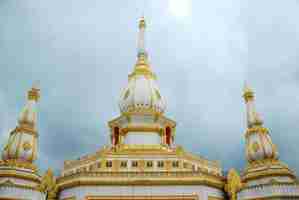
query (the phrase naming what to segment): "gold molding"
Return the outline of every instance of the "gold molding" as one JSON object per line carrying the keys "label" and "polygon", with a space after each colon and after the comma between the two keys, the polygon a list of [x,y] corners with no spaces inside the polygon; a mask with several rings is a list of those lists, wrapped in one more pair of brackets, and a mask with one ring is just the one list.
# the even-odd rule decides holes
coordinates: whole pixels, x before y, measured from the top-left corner
{"label": "gold molding", "polygon": [[130,125],[124,128],[121,128],[120,131],[121,134],[125,134],[129,132],[154,132],[161,133],[162,129],[159,125],[156,124],[156,125],[147,126],[143,125],[133,125],[135,126]]}
{"label": "gold molding", "polygon": [[29,162],[22,161],[14,159],[10,159],[6,160],[0,160],[0,166],[11,167],[22,168],[29,169],[33,171],[35,173],[37,172],[37,168],[33,163]]}
{"label": "gold molding", "polygon": [[22,133],[25,132],[26,134],[30,134],[34,136],[34,137],[38,137],[38,135],[37,131],[34,130],[33,127],[31,127],[22,123],[14,129],[10,134],[18,133]]}
{"label": "gold molding", "polygon": [[252,127],[247,129],[245,135],[246,139],[247,138],[252,134],[256,134],[254,133],[259,134],[268,134],[269,132],[267,128],[260,126],[256,126],[258,127]]}
{"label": "gold molding", "polygon": [[[0,187],[8,187],[17,188],[26,189],[30,190],[39,191],[37,188],[37,187],[27,185],[23,185],[14,183],[10,180],[6,180],[5,182],[1,183],[0,182]],[[19,197],[18,200],[20,200]],[[0,199],[1,200],[1,197]]]}
{"label": "gold molding", "polygon": [[222,197],[208,196],[208,200],[224,200],[224,198]]}
{"label": "gold molding", "polygon": [[60,190],[81,186],[86,186],[109,185],[204,185],[220,189],[222,190],[224,187],[224,183],[225,181],[223,177],[207,174],[200,172],[82,172],[80,173],[58,178],[57,183]]}
{"label": "gold molding", "polygon": [[184,195],[150,195],[144,196],[138,195],[130,196],[126,195],[118,196],[119,195],[111,196],[89,196],[85,197],[85,200],[120,200],[118,199],[127,200],[133,200],[131,199],[138,200],[183,200],[181,199],[188,200],[199,200],[198,195],[194,194],[188,194]]}
{"label": "gold molding", "polygon": [[33,175],[29,174],[17,174],[14,170],[13,172],[9,172],[3,173],[0,170],[0,177],[10,177],[14,178],[23,179],[31,181],[38,183],[40,183],[40,179],[37,177]]}
{"label": "gold molding", "polygon": [[70,197],[64,198],[61,200],[76,200],[76,197],[74,196]]}
{"label": "gold molding", "polygon": [[245,200],[277,200],[286,198],[291,199],[297,200],[299,196],[297,195],[293,196],[281,195],[273,195],[270,197],[265,197],[253,198],[249,198]]}
{"label": "gold molding", "polygon": [[64,200],[76,200],[76,197],[74,196],[70,197],[68,197],[61,199]]}

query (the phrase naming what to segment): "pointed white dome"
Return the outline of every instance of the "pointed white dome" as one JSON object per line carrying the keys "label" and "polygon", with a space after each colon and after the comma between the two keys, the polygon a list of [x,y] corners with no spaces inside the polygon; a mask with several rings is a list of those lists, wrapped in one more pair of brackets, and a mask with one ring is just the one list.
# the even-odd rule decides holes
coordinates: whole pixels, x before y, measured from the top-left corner
{"label": "pointed white dome", "polygon": [[160,93],[160,91],[156,82],[156,78],[155,74],[151,70],[147,58],[147,53],[145,49],[145,28],[146,26],[145,19],[142,17],[139,21],[138,47],[138,51],[137,53],[138,59],[134,69],[133,73],[129,75],[129,82],[127,86],[123,91],[120,98],[119,103],[120,110],[122,113],[131,112],[161,113],[165,112],[165,103],[163,98]]}
{"label": "pointed white dome", "polygon": [[125,112],[140,112],[159,113],[163,113],[166,107],[165,102],[161,94],[157,83],[155,74],[151,71],[149,66],[146,60],[146,55],[142,54],[144,55],[139,55],[138,61],[132,74],[129,75],[129,81],[127,87],[123,91],[120,98],[119,103],[120,111],[124,113]]}

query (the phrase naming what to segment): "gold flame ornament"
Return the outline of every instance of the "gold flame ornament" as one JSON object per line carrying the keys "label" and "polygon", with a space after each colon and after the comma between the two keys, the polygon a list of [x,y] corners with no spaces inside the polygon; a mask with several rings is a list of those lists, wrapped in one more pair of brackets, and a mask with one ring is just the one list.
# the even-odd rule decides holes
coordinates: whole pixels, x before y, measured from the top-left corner
{"label": "gold flame ornament", "polygon": [[237,200],[237,193],[241,190],[242,186],[241,178],[236,170],[232,168],[232,169],[229,170],[227,178],[227,184],[225,185],[225,189],[228,193],[230,197],[231,200]]}

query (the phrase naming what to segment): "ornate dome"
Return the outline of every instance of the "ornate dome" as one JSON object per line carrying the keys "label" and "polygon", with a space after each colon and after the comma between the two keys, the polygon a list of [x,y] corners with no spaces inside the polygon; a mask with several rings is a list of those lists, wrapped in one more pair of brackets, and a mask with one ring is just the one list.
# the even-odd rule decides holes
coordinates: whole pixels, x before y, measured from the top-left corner
{"label": "ornate dome", "polygon": [[129,81],[127,87],[123,91],[120,98],[119,104],[121,112],[140,112],[159,113],[163,113],[166,106],[163,97],[161,96],[160,91],[156,82],[156,76],[151,70],[147,62],[146,55],[139,55],[138,61],[132,74],[129,75]]}
{"label": "ornate dome", "polygon": [[145,21],[143,17],[139,22],[138,52],[138,59],[133,72],[129,76],[129,82],[127,86],[123,91],[120,98],[119,105],[120,109],[122,113],[131,112],[161,113],[163,113],[165,109],[165,103],[163,98],[160,93],[160,91],[156,82],[156,75],[152,72],[148,63],[147,54],[144,45]]}

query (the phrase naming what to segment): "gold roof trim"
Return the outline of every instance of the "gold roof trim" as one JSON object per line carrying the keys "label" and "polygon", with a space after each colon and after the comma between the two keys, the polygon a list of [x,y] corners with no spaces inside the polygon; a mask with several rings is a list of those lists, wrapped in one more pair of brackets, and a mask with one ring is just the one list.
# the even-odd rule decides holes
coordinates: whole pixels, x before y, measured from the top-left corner
{"label": "gold roof trim", "polygon": [[124,145],[119,147],[115,152],[113,149],[106,147],[98,151],[94,154],[84,156],[77,160],[68,160],[64,162],[64,170],[68,170],[81,165],[87,164],[93,162],[102,158],[111,158],[116,159],[120,156],[126,156],[131,159],[141,156],[148,155],[157,155],[161,156],[162,155],[174,157],[179,159],[191,161],[195,161],[205,166],[213,168],[221,172],[221,166],[219,161],[208,160],[204,158],[187,152],[180,146],[179,146],[171,151],[165,147],[161,145],[151,145],[145,148],[139,145]]}
{"label": "gold roof trim", "polygon": [[121,129],[121,134],[125,134],[129,132],[160,132],[164,129],[158,125],[160,124],[153,124],[151,125],[129,125],[126,127]]}
{"label": "gold roof trim", "polygon": [[[87,195],[86,200],[121,200],[119,199],[127,200],[131,199],[138,200],[199,200],[199,198],[197,194],[185,194],[183,195],[162,195],[164,196],[158,195],[151,195],[143,196],[139,195],[129,196],[124,195],[118,196],[115,195],[111,196],[88,196]],[[222,200],[222,198],[220,198],[216,200]],[[210,198],[208,199],[210,200]]]}
{"label": "gold roof trim", "polygon": [[32,135],[36,137],[38,137],[38,132],[33,129],[33,127],[27,125],[29,124],[25,123],[27,124],[20,123],[20,126],[18,126],[9,134],[13,134],[19,132],[25,132]]}
{"label": "gold roof trim", "polygon": [[17,188],[26,189],[30,190],[39,191],[36,187],[27,185],[23,185],[15,183],[10,180],[8,180],[2,183],[0,183],[0,187],[6,187]]}
{"label": "gold roof trim", "polygon": [[242,178],[242,181],[246,183],[247,182],[251,180],[261,179],[261,178],[277,176],[287,176],[293,179],[296,179],[296,177],[289,169],[285,168],[281,168],[277,169],[273,168],[269,168],[259,171],[249,172],[245,172]]}
{"label": "gold roof trim", "polygon": [[200,172],[82,172],[77,174],[58,178],[57,181],[59,190],[63,190],[63,189],[81,186],[104,185],[205,185],[219,189],[223,189],[225,180],[222,176],[207,174]]}
{"label": "gold roof trim", "polygon": [[29,172],[25,172],[23,171],[21,172],[17,170],[9,168],[10,169],[0,169],[0,177],[9,177],[14,178],[23,179],[35,182],[36,183],[40,183],[40,178],[37,174],[33,174]]}
{"label": "gold roof trim", "polygon": [[0,160],[0,166],[10,167],[23,168],[32,170],[33,172],[37,172],[37,168],[34,164],[30,162],[26,162],[14,159],[10,159],[8,160]]}

